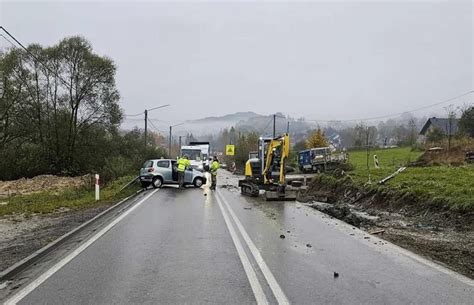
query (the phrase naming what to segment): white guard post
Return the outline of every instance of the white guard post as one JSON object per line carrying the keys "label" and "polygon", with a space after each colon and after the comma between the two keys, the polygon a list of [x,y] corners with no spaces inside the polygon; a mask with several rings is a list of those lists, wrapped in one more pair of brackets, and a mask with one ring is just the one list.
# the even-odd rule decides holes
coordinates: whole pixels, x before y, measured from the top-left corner
{"label": "white guard post", "polygon": [[99,175],[97,173],[95,176],[95,200],[98,201],[100,197],[99,179]]}
{"label": "white guard post", "polygon": [[373,156],[374,160],[374,166],[377,170],[378,169],[380,168],[379,163],[379,161],[377,155],[375,155]]}

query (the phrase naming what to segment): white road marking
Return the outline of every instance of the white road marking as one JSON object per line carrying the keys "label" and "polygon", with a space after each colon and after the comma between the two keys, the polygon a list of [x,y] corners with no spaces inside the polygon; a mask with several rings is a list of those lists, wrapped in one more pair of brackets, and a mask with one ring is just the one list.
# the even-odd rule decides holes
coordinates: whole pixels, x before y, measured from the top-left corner
{"label": "white road marking", "polygon": [[234,227],[231,222],[228,215],[223,206],[220,199],[216,196],[216,200],[223,215],[225,222],[238,253],[239,257],[241,261],[248,279],[257,302],[257,304],[268,304],[268,302],[256,274],[244,249],[236,232]]}
{"label": "white road marking", "polygon": [[108,225],[92,237],[86,242],[69,254],[48,270],[16,294],[11,298],[7,300],[4,304],[8,305],[12,304],[16,304],[44,282],[55,273],[63,267],[77,256],[106,233],[118,223],[149,198],[159,190],[156,189],[118,217]]}
{"label": "white road marking", "polygon": [[253,242],[243,226],[222,194],[217,189],[217,194],[222,200],[226,206],[237,227],[245,241],[251,252],[254,258],[268,283],[273,293],[279,304],[290,304],[288,299],[269,268],[260,253],[256,246]]}

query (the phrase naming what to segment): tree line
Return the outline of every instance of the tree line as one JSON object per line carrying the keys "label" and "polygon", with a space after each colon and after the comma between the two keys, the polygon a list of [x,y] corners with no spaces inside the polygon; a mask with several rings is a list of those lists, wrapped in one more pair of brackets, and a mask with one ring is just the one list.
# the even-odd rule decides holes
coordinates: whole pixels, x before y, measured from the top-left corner
{"label": "tree line", "polygon": [[[4,180],[43,174],[76,175],[94,172],[99,172],[111,179],[118,175],[138,169],[139,164],[148,156],[165,155],[164,150],[153,145],[145,146],[142,132],[138,129],[127,132],[120,132],[119,127],[124,116],[119,103],[120,96],[115,83],[116,67],[112,59],[94,53],[91,43],[81,37],[69,37],[52,46],[45,47],[35,44],[28,46],[27,51],[20,49],[10,49],[0,54],[0,179]],[[149,137],[151,144],[155,137]]]}

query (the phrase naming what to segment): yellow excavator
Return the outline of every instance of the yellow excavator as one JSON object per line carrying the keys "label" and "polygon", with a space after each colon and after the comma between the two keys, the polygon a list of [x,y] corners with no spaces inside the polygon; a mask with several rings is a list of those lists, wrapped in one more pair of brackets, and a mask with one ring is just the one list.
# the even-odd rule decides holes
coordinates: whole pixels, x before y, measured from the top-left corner
{"label": "yellow excavator", "polygon": [[299,188],[287,185],[285,177],[285,167],[290,151],[290,142],[288,133],[282,136],[274,138],[268,138],[260,137],[258,144],[258,152],[251,152],[245,166],[245,179],[239,180],[239,186],[243,195],[255,197],[259,195],[259,190],[265,190],[265,194],[266,200],[295,200]]}

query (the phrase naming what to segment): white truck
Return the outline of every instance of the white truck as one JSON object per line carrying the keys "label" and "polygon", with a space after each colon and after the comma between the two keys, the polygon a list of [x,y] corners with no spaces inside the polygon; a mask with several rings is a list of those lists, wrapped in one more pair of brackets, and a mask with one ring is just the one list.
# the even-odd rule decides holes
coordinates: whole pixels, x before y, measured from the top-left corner
{"label": "white truck", "polygon": [[209,142],[191,142],[187,145],[181,146],[181,156],[186,154],[189,158],[192,167],[198,170],[203,171],[207,169],[209,165],[209,161],[208,160],[210,156],[210,146]]}

